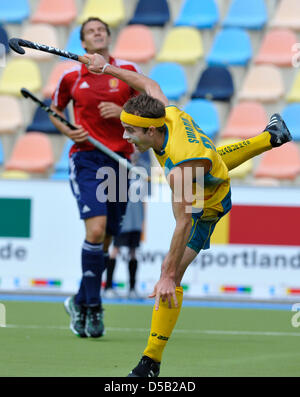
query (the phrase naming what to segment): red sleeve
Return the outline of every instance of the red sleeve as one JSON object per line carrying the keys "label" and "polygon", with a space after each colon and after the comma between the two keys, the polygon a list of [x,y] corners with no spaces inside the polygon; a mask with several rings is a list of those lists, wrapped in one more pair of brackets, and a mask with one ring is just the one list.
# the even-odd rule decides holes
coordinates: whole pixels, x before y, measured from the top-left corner
{"label": "red sleeve", "polygon": [[[125,65],[122,65],[122,68],[125,69],[133,71],[138,73],[142,73],[140,69],[136,66],[133,64],[129,64]],[[132,96],[136,96],[140,94],[142,92],[137,91],[132,88],[131,89]]]}
{"label": "red sleeve", "polygon": [[67,106],[69,102],[72,98],[72,90],[74,83],[74,78],[76,79],[78,73],[74,72],[64,73],[58,83],[57,87],[52,96],[52,100],[55,106],[61,110],[64,110]]}

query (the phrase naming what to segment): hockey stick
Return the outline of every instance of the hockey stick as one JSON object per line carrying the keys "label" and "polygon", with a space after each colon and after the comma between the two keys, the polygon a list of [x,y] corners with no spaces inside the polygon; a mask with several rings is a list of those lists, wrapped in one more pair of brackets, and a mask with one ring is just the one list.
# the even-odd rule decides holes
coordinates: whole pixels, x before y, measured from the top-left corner
{"label": "hockey stick", "polygon": [[71,59],[77,61],[78,61],[87,65],[89,64],[89,60],[87,57],[78,55],[64,50],[43,44],[35,43],[37,42],[32,42],[28,40],[24,40],[19,38],[12,38],[9,40],[9,44],[10,48],[19,54],[24,55],[26,51],[21,47],[25,47],[45,52]]}
{"label": "hockey stick", "polygon": [[[126,167],[129,171],[131,170],[144,179],[149,180],[149,177],[142,173],[137,170],[135,166],[131,164],[128,160],[122,157],[108,148],[97,140],[90,136],[88,136],[87,140],[94,145],[97,149],[101,151],[122,165]],[[76,130],[77,128],[67,120],[54,111],[48,106],[28,90],[25,87],[20,90],[24,98],[30,98],[34,102],[38,104],[40,108],[60,121],[73,130]]]}

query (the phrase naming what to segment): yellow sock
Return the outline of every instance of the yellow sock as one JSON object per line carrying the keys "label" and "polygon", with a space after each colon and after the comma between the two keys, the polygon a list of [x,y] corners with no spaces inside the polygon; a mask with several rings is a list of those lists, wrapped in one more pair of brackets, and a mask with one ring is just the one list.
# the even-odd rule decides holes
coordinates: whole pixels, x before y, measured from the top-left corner
{"label": "yellow sock", "polygon": [[155,311],[155,307],[153,308],[151,328],[150,334],[147,346],[143,354],[151,358],[157,362],[161,362],[162,354],[168,340],[169,339],[174,328],[181,309],[183,297],[183,291],[182,287],[176,287],[176,296],[178,304],[178,308],[174,307],[173,298],[172,301],[172,309],[168,308],[168,301],[163,302],[160,299],[159,309]]}
{"label": "yellow sock", "polygon": [[270,134],[267,130],[257,136],[246,140],[237,142],[233,144],[220,147],[217,148],[218,153],[221,155],[222,159],[225,163],[229,171],[234,168],[238,166],[251,158],[256,156],[272,148],[270,141]]}

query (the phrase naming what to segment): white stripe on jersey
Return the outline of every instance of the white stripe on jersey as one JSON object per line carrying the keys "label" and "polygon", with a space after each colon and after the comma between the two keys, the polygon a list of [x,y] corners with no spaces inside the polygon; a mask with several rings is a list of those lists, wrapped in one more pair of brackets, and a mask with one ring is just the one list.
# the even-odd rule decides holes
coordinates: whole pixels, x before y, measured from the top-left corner
{"label": "white stripe on jersey", "polygon": [[55,90],[54,99],[54,105],[57,106],[58,102],[58,94],[61,82],[62,82],[62,80],[65,76],[66,75],[75,71],[78,71],[80,76],[81,69],[81,65],[75,66],[65,71],[64,72],[60,78],[59,81]]}
{"label": "white stripe on jersey", "polygon": [[134,66],[134,67],[138,73],[143,74],[141,69],[136,63],[120,59],[115,59],[116,66],[119,67],[125,65],[130,65]]}

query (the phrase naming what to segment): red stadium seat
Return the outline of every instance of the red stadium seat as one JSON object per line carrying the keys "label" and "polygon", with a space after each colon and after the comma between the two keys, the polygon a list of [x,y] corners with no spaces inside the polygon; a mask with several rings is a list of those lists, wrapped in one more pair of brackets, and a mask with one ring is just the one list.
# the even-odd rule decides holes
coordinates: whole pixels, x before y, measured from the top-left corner
{"label": "red stadium seat", "polygon": [[226,138],[228,137],[244,139],[252,137],[263,131],[268,122],[267,114],[262,104],[258,102],[247,101],[241,102],[234,106],[231,111],[224,129],[221,133],[221,138]]}
{"label": "red stadium seat", "polygon": [[36,23],[47,23],[53,25],[68,25],[72,23],[75,19],[77,15],[77,10],[75,0],[40,0],[36,10],[31,18],[31,22]]}
{"label": "red stadium seat", "polygon": [[38,132],[29,132],[19,138],[14,147],[10,158],[5,165],[5,170],[18,170],[33,173],[45,173],[50,170],[54,163],[54,156],[50,140],[45,134]]}
{"label": "red stadium seat", "polygon": [[297,146],[294,142],[290,142],[285,144],[278,148],[275,148],[263,154],[260,162],[254,174],[255,177],[271,178],[280,179],[287,179],[294,180],[300,173],[300,154],[299,150]]}
{"label": "red stadium seat", "polygon": [[141,63],[146,63],[152,59],[155,55],[155,48],[154,39],[150,28],[146,26],[140,25],[129,25],[122,30],[117,38],[117,40],[113,52],[113,56],[117,58],[124,59],[134,62]]}

